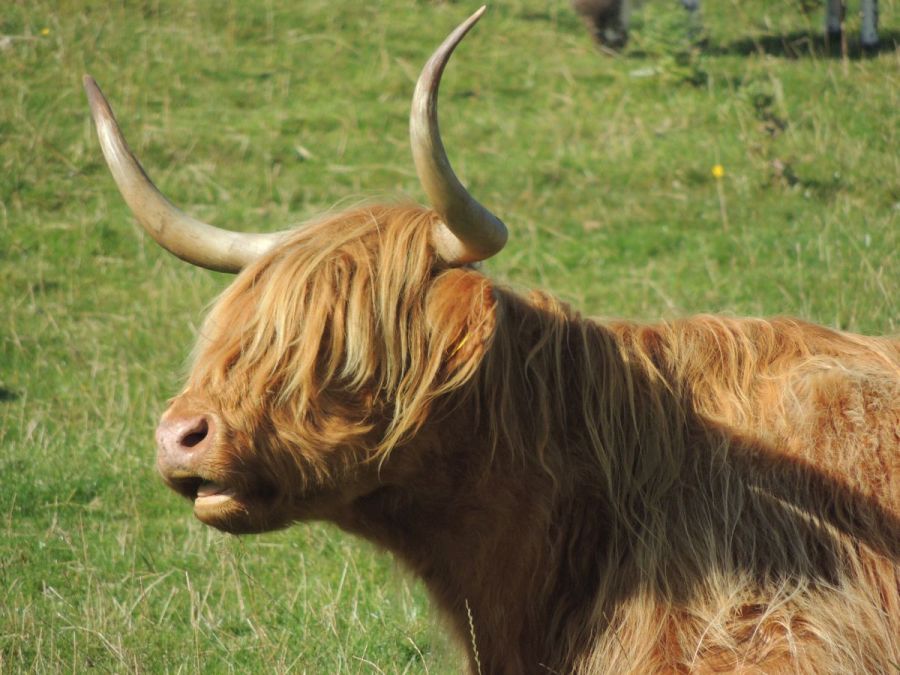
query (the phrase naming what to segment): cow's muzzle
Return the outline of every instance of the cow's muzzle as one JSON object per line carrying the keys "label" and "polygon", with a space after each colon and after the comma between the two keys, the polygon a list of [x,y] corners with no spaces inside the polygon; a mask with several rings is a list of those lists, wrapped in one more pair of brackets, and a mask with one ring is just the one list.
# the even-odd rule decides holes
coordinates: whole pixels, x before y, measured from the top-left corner
{"label": "cow's muzzle", "polygon": [[197,507],[223,504],[232,498],[233,492],[216,481],[214,477],[209,475],[210,454],[215,441],[218,422],[212,414],[178,416],[167,413],[160,422],[156,432],[158,450],[157,465],[160,473],[170,487],[194,502]]}

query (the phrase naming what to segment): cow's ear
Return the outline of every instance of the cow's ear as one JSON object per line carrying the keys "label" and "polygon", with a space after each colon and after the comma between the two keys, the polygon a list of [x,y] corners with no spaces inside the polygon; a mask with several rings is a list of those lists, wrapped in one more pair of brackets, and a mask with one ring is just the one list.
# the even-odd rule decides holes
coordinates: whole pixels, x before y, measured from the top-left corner
{"label": "cow's ear", "polygon": [[460,370],[470,370],[477,366],[489,344],[495,325],[495,298],[490,280],[472,269],[454,268],[445,271],[434,281],[427,298],[426,317],[432,349],[440,352],[445,363],[445,371],[459,374]]}

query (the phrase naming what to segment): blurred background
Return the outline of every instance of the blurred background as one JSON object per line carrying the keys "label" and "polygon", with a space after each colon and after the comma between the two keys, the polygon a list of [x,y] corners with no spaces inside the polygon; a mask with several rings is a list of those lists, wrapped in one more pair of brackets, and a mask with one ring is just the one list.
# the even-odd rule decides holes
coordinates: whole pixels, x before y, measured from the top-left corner
{"label": "blurred background", "polygon": [[[158,248],[134,223],[104,166],[81,87],[82,74],[93,74],[107,95],[133,148],[161,189],[187,212],[226,228],[273,231],[364,200],[422,200],[407,142],[408,105],[417,72],[434,48],[478,4],[405,0],[59,2],[8,0],[0,11],[0,671],[459,673],[461,660],[444,636],[420,587],[400,572],[387,555],[330,527],[316,525],[245,539],[205,529],[155,475],[153,429],[168,397],[179,391],[197,324],[230,277],[188,266]],[[870,54],[859,49],[857,3],[850,4],[844,50],[823,41],[823,4],[809,0],[706,0],[699,37],[676,0],[649,0],[633,12],[629,45],[617,56],[602,52],[566,1],[504,0],[494,3],[451,61],[442,88],[442,130],[453,165],[474,194],[510,226],[510,244],[484,268],[502,284],[550,289],[590,314],[651,320],[701,312],[759,315],[790,314],[851,331],[882,335],[899,330],[900,74],[898,0],[880,0],[881,46]]]}

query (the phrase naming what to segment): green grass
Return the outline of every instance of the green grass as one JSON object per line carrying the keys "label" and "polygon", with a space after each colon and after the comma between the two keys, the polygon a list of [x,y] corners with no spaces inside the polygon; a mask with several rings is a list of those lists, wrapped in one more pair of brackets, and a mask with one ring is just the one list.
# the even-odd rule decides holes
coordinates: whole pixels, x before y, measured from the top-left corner
{"label": "green grass", "polygon": [[[8,1],[0,15],[0,35],[13,36],[0,55],[0,671],[83,672],[458,672],[458,662],[418,585],[398,572],[389,557],[326,526],[305,526],[261,537],[234,539],[203,528],[155,476],[152,431],[167,398],[178,390],[195,330],[205,308],[230,278],[189,267],[163,252],[137,230],[102,163],[81,90],[81,75],[89,71],[105,89],[133,146],[164,191],[193,214],[230,228],[272,230],[369,197],[421,197],[407,147],[408,99],[419,67],[446,33],[475,7],[458,2],[197,2],[92,3]],[[900,199],[900,57],[897,50],[899,0],[880,1],[885,48],[872,58],[859,58],[852,17],[848,57],[827,53],[817,38],[822,9],[805,14],[799,2],[721,0],[703,6],[709,46],[702,53],[683,42],[684,16],[675,2],[650,3],[637,17],[632,44],[622,58],[601,57],[564,2],[498,1],[460,50],[447,73],[442,99],[444,136],[455,166],[476,194],[511,226],[511,243],[486,269],[504,283],[550,288],[590,313],[648,319],[708,311],[758,315],[791,314],[866,334],[898,331]],[[726,171],[720,184],[709,171],[718,162]]]}

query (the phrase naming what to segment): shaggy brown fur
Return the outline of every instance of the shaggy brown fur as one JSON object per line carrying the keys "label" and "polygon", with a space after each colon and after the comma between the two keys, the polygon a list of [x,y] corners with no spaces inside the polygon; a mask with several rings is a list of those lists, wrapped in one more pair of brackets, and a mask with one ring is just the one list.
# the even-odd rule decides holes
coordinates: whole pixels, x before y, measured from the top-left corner
{"label": "shaggy brown fur", "polygon": [[216,304],[204,326],[187,388],[166,415],[211,414],[219,421],[204,471],[236,491],[239,505],[201,518],[226,531],[260,531],[307,519],[327,519],[388,549],[422,578],[463,645],[477,644],[480,665],[470,651],[470,669],[487,673],[801,672],[806,673],[895,672],[900,660],[900,342],[841,333],[791,319],[733,319],[705,316],[652,325],[588,320],[542,292],[523,297],[497,285],[474,268],[450,268],[435,257],[428,237],[435,215],[418,207],[366,207],[307,227],[242,273]]}

